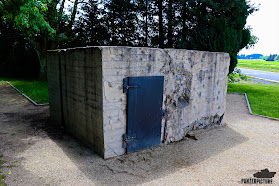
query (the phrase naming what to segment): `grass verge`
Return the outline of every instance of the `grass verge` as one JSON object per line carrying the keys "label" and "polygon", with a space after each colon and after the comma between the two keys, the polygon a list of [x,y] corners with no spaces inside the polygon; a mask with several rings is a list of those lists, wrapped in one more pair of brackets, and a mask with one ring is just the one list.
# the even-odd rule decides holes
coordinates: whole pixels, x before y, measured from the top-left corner
{"label": "grass verge", "polygon": [[253,113],[256,114],[267,116],[275,118],[279,118],[279,86],[277,85],[256,84],[247,84],[233,83],[229,83],[228,86],[228,92],[234,93],[237,92],[242,93],[246,93],[248,97],[251,108]]}
{"label": "grass verge", "polygon": [[46,81],[42,81],[26,79],[22,79],[6,78],[1,78],[0,76],[0,81],[8,81],[14,86],[37,103],[39,104],[48,103],[49,99],[48,98],[48,85]]}
{"label": "grass verge", "polygon": [[279,61],[263,61],[265,60],[259,61],[243,60],[238,60],[237,68],[243,68],[257,70],[267,71],[271,72],[275,72],[279,73]]}

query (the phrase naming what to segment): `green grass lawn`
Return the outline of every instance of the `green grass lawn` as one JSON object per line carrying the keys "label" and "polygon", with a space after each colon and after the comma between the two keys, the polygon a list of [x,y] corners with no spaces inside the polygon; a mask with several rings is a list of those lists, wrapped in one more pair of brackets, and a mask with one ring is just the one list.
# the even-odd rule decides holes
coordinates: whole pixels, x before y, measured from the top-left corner
{"label": "green grass lawn", "polygon": [[48,85],[46,81],[42,81],[25,79],[4,78],[2,78],[0,77],[0,81],[8,81],[14,86],[37,103],[39,104],[48,103],[49,99],[48,98]]}
{"label": "green grass lawn", "polygon": [[263,61],[265,60],[260,61],[244,60],[238,60],[237,68],[244,68],[258,70],[273,72],[275,72],[279,73],[279,61]]}
{"label": "green grass lawn", "polygon": [[254,84],[247,84],[233,83],[229,83],[228,86],[228,92],[234,93],[235,92],[244,93],[248,93],[247,94],[251,108],[253,113],[256,114],[267,116],[275,118],[279,118],[279,85]]}

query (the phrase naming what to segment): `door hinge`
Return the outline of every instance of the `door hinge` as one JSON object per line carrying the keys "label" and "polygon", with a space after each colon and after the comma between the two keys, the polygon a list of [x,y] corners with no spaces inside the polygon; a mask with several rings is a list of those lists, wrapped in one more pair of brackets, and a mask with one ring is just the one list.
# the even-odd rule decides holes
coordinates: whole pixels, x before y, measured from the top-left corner
{"label": "door hinge", "polygon": [[129,88],[138,88],[138,86],[129,86],[128,83],[129,85],[128,78],[124,78],[123,81],[123,93],[127,93]]}
{"label": "door hinge", "polygon": [[124,144],[125,142],[126,144],[131,142],[136,139],[134,138],[136,137],[131,137],[126,134],[124,134],[123,137]]}

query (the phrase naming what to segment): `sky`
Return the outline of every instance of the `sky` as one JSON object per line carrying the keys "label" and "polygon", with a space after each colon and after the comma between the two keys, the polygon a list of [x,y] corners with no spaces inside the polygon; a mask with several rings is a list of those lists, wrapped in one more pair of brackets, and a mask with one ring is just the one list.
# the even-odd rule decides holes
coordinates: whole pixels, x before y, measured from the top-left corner
{"label": "sky", "polygon": [[279,4],[279,0],[251,0],[249,1],[253,4],[259,5],[259,11],[255,12],[251,15],[248,17],[246,26],[250,26],[252,29],[252,35],[258,36],[259,40],[257,44],[256,44],[254,48],[248,50],[244,49],[243,49],[238,53],[241,54],[246,54],[246,55],[250,54],[259,53],[264,55],[275,54],[279,54]]}

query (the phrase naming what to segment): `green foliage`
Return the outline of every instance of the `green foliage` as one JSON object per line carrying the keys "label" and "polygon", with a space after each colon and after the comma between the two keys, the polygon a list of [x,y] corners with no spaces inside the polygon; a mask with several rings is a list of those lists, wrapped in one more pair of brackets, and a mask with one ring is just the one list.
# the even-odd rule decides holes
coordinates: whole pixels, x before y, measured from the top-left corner
{"label": "green foliage", "polygon": [[49,24],[45,19],[44,14],[48,11],[47,0],[43,0],[39,1],[35,0],[5,0],[1,1],[0,6],[1,18],[4,22],[11,23],[15,29],[20,30],[24,30],[27,34],[29,36],[39,33],[44,30],[46,30],[53,34],[55,33],[55,31]]}
{"label": "green foliage", "polygon": [[101,15],[104,11],[104,9],[102,8],[98,8],[98,3],[94,0],[90,0],[85,4],[83,5],[82,9],[84,13],[77,23],[74,30],[77,34],[77,39],[76,37],[75,45],[81,45],[79,46],[89,45],[94,46],[105,45],[109,43],[110,42],[108,42],[111,36],[109,33],[108,28],[108,24],[107,17]]}
{"label": "green foliage", "polygon": [[260,39],[254,35],[251,35],[250,40],[248,44],[245,48],[248,49],[253,48],[258,41]]}
{"label": "green foliage", "polygon": [[263,55],[261,54],[252,54],[248,55],[243,54],[239,55],[236,57],[239,59],[262,59],[263,57]]}
{"label": "green foliage", "polygon": [[258,70],[273,72],[275,72],[279,73],[279,63],[274,61],[260,61],[244,60],[238,60],[238,64],[237,67],[240,68],[244,68]]}
{"label": "green foliage", "polygon": [[[45,80],[46,76],[46,58],[47,50],[67,45],[74,40],[75,35],[72,31],[72,26],[67,26],[73,24],[72,20],[68,21],[68,16],[65,16],[64,11],[64,6],[65,0],[62,0],[59,10],[57,9],[59,2],[58,0],[39,0],[41,1],[33,0],[4,0],[0,2],[0,17],[2,25],[0,25],[0,43],[1,41],[1,35],[4,38],[8,36],[11,38],[10,51],[15,51],[15,49],[18,45],[23,46],[28,44],[31,49],[36,51],[36,56],[40,64],[40,77]],[[14,52],[10,52],[10,56],[5,59],[8,63],[13,63],[15,62],[13,58]],[[77,12],[77,10],[72,15],[73,21]],[[7,28],[11,33],[4,31]],[[2,52],[0,48],[0,54]]]}
{"label": "green foliage", "polygon": [[231,60],[230,67],[230,73],[233,71],[237,63],[237,53],[249,43],[250,39],[250,32],[248,28],[244,28],[248,15],[252,13],[255,9],[247,4],[245,0],[224,1],[224,0],[213,1],[209,0],[191,0],[187,2],[187,10],[190,15],[191,20],[189,26],[185,28],[186,36],[180,38],[177,43],[178,48],[183,48],[200,50],[204,50],[216,52],[229,52]]}
{"label": "green foliage", "polygon": [[[41,67],[40,71],[44,72],[46,68],[46,49],[64,48],[91,45],[110,45],[141,46],[179,48],[211,51],[216,52],[229,52],[231,59],[230,72],[232,72],[237,63],[237,55],[238,51],[246,46],[252,46],[257,42],[257,37],[251,37],[249,28],[244,28],[248,14],[249,15],[256,9],[243,0],[162,0],[158,1],[152,0],[88,0],[84,1],[74,0],[66,12],[70,12],[70,16],[65,14],[65,0],[43,0],[39,1],[35,0],[2,0],[0,3],[0,14],[1,20],[15,31],[16,35],[20,35],[28,39],[31,44],[36,51],[39,57]],[[81,14],[77,17],[79,11]],[[82,11],[78,10],[82,7]]]}
{"label": "green foliage", "polygon": [[38,56],[32,44],[28,38],[22,33],[16,30],[8,23],[0,22],[0,76],[5,76],[28,77],[26,76],[33,77],[38,77],[40,68],[39,63]]}
{"label": "green foliage", "polygon": [[271,117],[275,118],[279,118],[279,111],[278,113],[279,107],[279,101],[278,97],[279,91],[279,86],[277,85],[252,84],[251,85],[247,84],[231,84],[231,82],[228,86],[228,92],[233,92],[246,93],[248,97],[253,114],[257,114]]}
{"label": "green foliage", "polygon": [[109,3],[105,4],[107,11],[105,15],[106,25],[108,32],[110,36],[110,44],[113,45],[133,45],[133,41],[135,41],[136,23],[137,16],[136,15],[136,7],[134,3],[132,1],[128,0],[111,0]]}
{"label": "green foliage", "polygon": [[269,57],[264,60],[269,61],[274,61],[278,59],[278,58],[277,54],[273,54],[273,56],[271,53]]}
{"label": "green foliage", "polygon": [[240,80],[246,81],[248,80],[247,76],[246,76],[242,74],[240,69],[235,68],[232,74],[231,72],[228,76],[228,82],[230,83],[234,83],[242,81]]}

